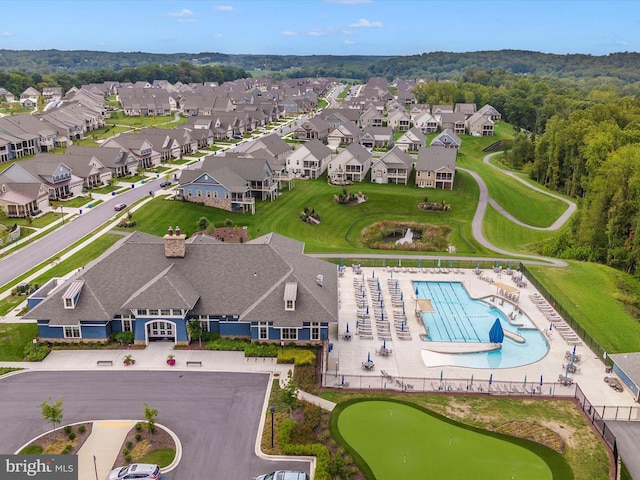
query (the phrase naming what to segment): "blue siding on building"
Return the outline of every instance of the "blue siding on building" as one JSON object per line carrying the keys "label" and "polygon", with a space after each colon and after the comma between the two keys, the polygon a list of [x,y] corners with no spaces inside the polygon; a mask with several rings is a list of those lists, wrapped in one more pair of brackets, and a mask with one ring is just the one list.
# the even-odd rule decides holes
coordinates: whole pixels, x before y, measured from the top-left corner
{"label": "blue siding on building", "polygon": [[44,300],[44,296],[43,298],[33,297],[29,297],[27,300],[28,309],[30,310],[32,309]]}
{"label": "blue siding on building", "polygon": [[613,365],[613,372],[620,377],[621,380],[630,388],[634,395],[637,402],[638,400],[639,388],[623,370],[621,370],[619,366],[615,363]]}
{"label": "blue siding on building", "polygon": [[220,322],[219,326],[220,330],[220,335],[225,336],[244,336],[251,337],[251,327],[250,323],[240,322]]}
{"label": "blue siding on building", "polygon": [[90,326],[83,325],[81,324],[81,337],[84,339],[98,339],[102,340],[108,338],[107,325],[95,326],[94,325]]}
{"label": "blue siding on building", "polygon": [[43,321],[38,320],[38,336],[41,338],[61,339],[64,338],[64,330],[60,327],[48,327],[49,320]]}

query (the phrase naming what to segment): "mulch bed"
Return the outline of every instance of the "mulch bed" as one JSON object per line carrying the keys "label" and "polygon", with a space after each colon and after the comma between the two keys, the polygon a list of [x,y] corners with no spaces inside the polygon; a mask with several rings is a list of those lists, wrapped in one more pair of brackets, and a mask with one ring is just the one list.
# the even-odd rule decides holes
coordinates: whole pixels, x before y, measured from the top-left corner
{"label": "mulch bed", "polygon": [[[155,431],[152,435],[144,428],[138,431],[135,427],[130,430],[127,435],[117,458],[112,468],[116,468],[130,463],[125,460],[125,455],[123,452],[128,441],[132,443],[131,453],[135,456],[131,459],[131,463],[139,462],[148,452],[142,452],[139,458],[136,455],[136,445],[142,444],[143,448],[147,444],[143,442],[148,442],[149,451],[164,449],[172,449],[176,450],[176,445],[170,434],[164,429],[156,425]],[[142,435],[139,441],[135,439],[136,434]]]}
{"label": "mulch bed", "polygon": [[[50,432],[28,445],[34,445],[41,446],[45,450],[47,446],[51,446],[56,443],[59,451],[51,451],[50,454],[60,454],[66,445],[70,443],[73,447],[69,452],[69,454],[76,454],[82,446],[91,433],[92,429],[92,422],[74,425],[71,427],[76,436],[75,440],[69,440],[68,435],[64,432],[63,427],[57,427],[55,432]],[[77,428],[81,425],[84,425],[85,431],[80,433]]]}
{"label": "mulch bed", "polygon": [[226,243],[245,243],[250,240],[250,239],[247,233],[247,229],[243,228],[233,227],[223,227],[219,228],[215,228],[213,232],[209,231],[202,231],[194,233],[194,236],[199,234],[204,235],[208,235]]}

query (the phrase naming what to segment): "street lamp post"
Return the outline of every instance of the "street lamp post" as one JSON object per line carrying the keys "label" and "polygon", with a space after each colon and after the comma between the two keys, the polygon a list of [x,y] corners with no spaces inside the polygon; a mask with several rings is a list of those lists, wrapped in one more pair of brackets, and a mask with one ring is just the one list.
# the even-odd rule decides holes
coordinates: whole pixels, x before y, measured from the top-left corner
{"label": "street lamp post", "polygon": [[60,205],[61,214],[62,220],[62,224],[64,224],[64,218],[63,205]]}
{"label": "street lamp post", "polygon": [[274,420],[275,406],[271,405],[273,406],[268,407],[271,414],[271,448],[274,448]]}

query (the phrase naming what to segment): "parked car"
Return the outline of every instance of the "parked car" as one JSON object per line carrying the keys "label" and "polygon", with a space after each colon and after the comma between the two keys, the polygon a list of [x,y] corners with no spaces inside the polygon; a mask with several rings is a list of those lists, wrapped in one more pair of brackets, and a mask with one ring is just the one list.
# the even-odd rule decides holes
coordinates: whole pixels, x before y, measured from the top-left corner
{"label": "parked car", "polygon": [[233,138],[234,139],[241,140],[244,138],[240,135],[233,135],[232,139]]}
{"label": "parked car", "polygon": [[123,203],[119,203],[115,205],[114,208],[115,211],[120,211],[126,208],[127,206],[127,205]]}
{"label": "parked car", "polygon": [[256,480],[307,480],[309,479],[308,475],[304,472],[294,471],[276,471],[271,473],[263,475],[257,477]]}
{"label": "parked car", "polygon": [[158,465],[154,464],[132,463],[132,464],[114,469],[108,475],[107,480],[130,480],[128,479],[154,480],[159,479],[160,473],[160,469]]}
{"label": "parked car", "polygon": [[160,187],[162,188],[166,187],[171,186],[172,183],[169,181],[165,181],[160,183]]}

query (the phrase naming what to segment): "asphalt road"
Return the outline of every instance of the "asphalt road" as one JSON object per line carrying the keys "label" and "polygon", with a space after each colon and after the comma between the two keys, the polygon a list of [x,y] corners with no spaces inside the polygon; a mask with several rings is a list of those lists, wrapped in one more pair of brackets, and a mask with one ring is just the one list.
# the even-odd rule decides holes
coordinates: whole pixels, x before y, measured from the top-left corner
{"label": "asphalt road", "polygon": [[112,219],[116,213],[113,208],[116,203],[123,203],[130,205],[141,198],[147,196],[149,191],[156,191],[160,189],[159,184],[164,179],[156,179],[143,185],[137,184],[135,188],[118,195],[115,199],[100,204],[89,210],[84,210],[82,214],[75,217],[73,221],[66,221],[65,224],[33,243],[17,250],[9,256],[0,261],[0,287],[20,275],[50,258],[82,238],[89,233]]}
{"label": "asphalt road", "polygon": [[181,372],[83,372],[29,372],[0,379],[0,397],[2,401],[0,412],[0,443],[3,453],[12,453],[35,437],[51,429],[51,425],[42,420],[39,405],[50,398],[55,401],[64,397],[64,424],[93,420],[116,419],[144,419],[144,401],[159,411],[158,422],[174,431],[181,440],[183,448],[182,460],[176,469],[163,476],[172,479],[248,479],[279,469],[310,470],[307,462],[271,461],[259,458],[255,455],[255,443],[270,375],[255,373]]}

